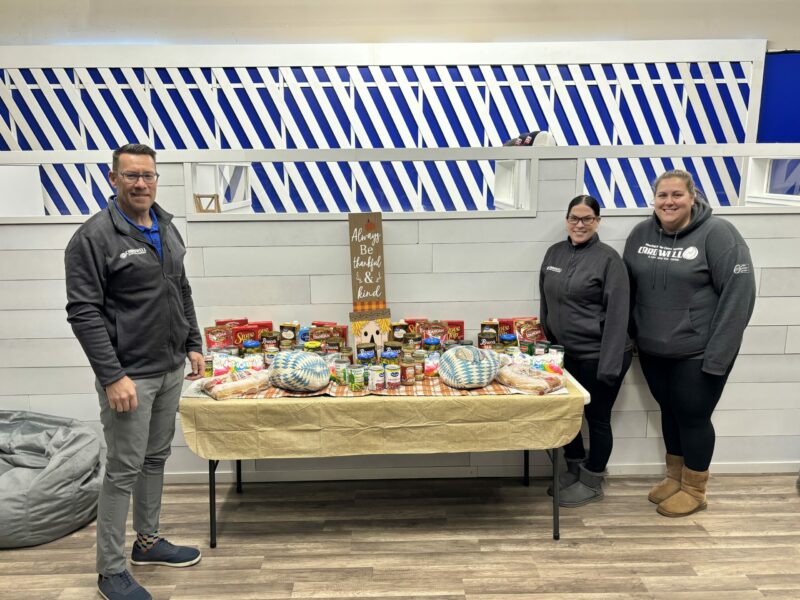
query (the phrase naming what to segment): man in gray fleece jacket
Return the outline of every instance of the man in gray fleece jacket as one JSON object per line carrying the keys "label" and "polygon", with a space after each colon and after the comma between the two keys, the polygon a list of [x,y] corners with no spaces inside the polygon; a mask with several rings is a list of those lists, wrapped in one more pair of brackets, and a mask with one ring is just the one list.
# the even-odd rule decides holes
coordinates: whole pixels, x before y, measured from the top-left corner
{"label": "man in gray fleece jacket", "polygon": [[100,415],[107,446],[106,470],[99,501],[97,524],[97,564],[99,593],[108,600],[148,600],[152,597],[126,570],[124,549],[126,524],[131,495],[134,500],[133,525],[138,535],[131,552],[131,563],[185,567],[201,560],[198,549],[172,545],[158,533],[164,466],[170,452],[187,356],[193,369],[189,379],[202,377],[203,366],[202,345],[189,286],[182,263],[186,250],[170,214],[154,203],[158,178],[153,150],[144,145],[129,144],[115,151],[109,179],[118,192],[105,209],[88,219],[71,238],[65,253],[68,320],[95,373],[100,405]]}
{"label": "man in gray fleece jacket", "polygon": [[755,303],[755,282],[749,250],[742,237],[731,223],[712,215],[712,209],[696,190],[691,174],[676,169],[663,174],[655,183],[654,215],[635,227],[627,239],[623,257],[630,273],[632,300],[631,335],[638,347],[642,369],[652,394],[661,407],[662,427],[667,454],[667,478],[650,491],[649,499],[659,505],[658,512],[666,516],[682,516],[706,508],[705,490],[715,439],[711,417],[733,365]]}

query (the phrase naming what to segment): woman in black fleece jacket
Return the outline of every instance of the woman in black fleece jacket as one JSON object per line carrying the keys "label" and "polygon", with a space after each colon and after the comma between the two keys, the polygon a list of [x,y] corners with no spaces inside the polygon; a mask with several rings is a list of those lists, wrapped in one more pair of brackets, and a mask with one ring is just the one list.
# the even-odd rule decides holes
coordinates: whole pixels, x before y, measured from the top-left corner
{"label": "woman in black fleece jacket", "polygon": [[568,470],[560,476],[560,506],[574,507],[602,499],[603,474],[612,450],[613,438],[610,421],[611,411],[631,361],[631,343],[627,334],[630,295],[628,277],[624,264],[615,250],[600,241],[596,231],[600,222],[600,206],[595,198],[582,194],[570,201],[566,219],[568,238],[550,247],[546,253],[540,271],[540,318],[549,341],[565,346],[565,367],[591,394],[591,402],[586,407],[585,413],[589,429],[590,447],[587,459],[581,433],[564,448]]}

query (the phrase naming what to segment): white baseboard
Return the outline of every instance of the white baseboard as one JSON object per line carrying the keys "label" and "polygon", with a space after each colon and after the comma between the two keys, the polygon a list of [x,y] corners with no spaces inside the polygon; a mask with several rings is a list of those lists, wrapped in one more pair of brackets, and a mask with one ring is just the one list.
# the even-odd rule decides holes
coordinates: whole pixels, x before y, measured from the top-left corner
{"label": "white baseboard", "polygon": [[[712,463],[710,469],[711,473],[720,474],[774,474],[797,473],[800,468],[800,462],[794,461],[779,462],[739,463]],[[607,471],[609,475],[658,475],[663,474],[665,468],[663,463],[659,464],[654,463],[650,464],[626,465],[609,465]]]}
{"label": "white baseboard", "polygon": [[[317,469],[254,471],[247,463],[252,461],[243,461],[242,478],[244,482],[336,481],[345,480],[456,478],[493,477],[522,477],[522,466],[465,466],[421,467],[371,468],[316,470]],[[796,474],[800,468],[800,461],[785,462],[745,463],[712,463],[711,470],[714,474]],[[636,465],[610,465],[607,470],[610,476],[662,475],[664,468],[663,464],[652,463]],[[165,474],[166,483],[205,483],[209,480],[207,471],[201,472],[175,472]],[[216,473],[216,480],[221,483],[229,483],[235,481],[235,474],[233,470],[233,461],[222,461]],[[550,466],[531,464],[530,473],[532,477],[547,478],[551,473]]]}

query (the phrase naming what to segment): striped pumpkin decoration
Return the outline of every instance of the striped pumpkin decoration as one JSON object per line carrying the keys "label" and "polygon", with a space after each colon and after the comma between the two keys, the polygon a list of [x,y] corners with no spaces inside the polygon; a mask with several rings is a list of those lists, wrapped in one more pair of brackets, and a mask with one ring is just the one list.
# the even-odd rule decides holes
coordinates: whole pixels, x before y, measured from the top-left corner
{"label": "striped pumpkin decoration", "polygon": [[276,355],[270,368],[270,384],[275,387],[291,391],[302,392],[310,392],[317,391],[327,386],[330,380],[330,368],[320,356],[307,352],[295,351],[293,352],[280,352]]}
{"label": "striped pumpkin decoration", "polygon": [[484,387],[492,382],[496,376],[500,365],[500,359],[496,352],[483,350],[469,346],[463,346],[450,349],[443,354],[439,363],[439,376],[441,381],[451,387],[461,389],[470,389]]}

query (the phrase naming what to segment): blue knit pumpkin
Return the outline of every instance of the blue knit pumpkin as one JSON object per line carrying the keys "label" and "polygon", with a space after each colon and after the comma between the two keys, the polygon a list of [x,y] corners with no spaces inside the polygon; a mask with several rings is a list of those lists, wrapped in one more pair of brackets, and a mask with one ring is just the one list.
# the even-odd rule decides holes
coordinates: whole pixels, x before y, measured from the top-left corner
{"label": "blue knit pumpkin", "polygon": [[468,346],[453,347],[443,354],[439,363],[439,376],[441,381],[450,387],[462,389],[468,389],[484,387],[492,382],[496,376],[500,365],[499,355],[492,351],[487,351]]}
{"label": "blue knit pumpkin", "polygon": [[328,385],[330,378],[330,369],[323,359],[314,353],[296,351],[294,352],[280,352],[276,355],[270,368],[270,384],[289,391],[308,392],[318,391]]}

